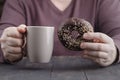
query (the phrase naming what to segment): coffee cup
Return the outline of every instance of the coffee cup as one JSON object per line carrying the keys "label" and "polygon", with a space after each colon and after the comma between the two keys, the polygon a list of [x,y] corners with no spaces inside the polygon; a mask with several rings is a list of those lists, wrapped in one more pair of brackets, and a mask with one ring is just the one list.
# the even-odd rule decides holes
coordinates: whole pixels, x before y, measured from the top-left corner
{"label": "coffee cup", "polygon": [[48,63],[50,60],[52,56],[54,43],[54,27],[50,26],[27,26],[26,42],[27,44],[27,55],[29,59],[30,62],[39,63]]}

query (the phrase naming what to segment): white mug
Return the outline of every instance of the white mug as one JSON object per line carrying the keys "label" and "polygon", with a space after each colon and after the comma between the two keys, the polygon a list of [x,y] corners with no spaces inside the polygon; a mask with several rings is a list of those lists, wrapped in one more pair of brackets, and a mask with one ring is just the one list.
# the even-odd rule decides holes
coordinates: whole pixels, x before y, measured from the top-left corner
{"label": "white mug", "polygon": [[27,43],[27,52],[28,52],[27,54],[30,61],[30,62],[39,63],[48,63],[50,60],[53,52],[54,38],[54,27],[50,26],[52,27],[48,26],[27,26],[27,39],[26,37],[27,41],[26,39]]}

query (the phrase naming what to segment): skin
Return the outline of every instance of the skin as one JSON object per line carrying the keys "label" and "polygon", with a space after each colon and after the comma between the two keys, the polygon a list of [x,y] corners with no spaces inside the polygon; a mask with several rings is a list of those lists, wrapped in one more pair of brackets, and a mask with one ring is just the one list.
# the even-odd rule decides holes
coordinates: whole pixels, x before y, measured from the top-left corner
{"label": "skin", "polygon": [[97,33],[85,33],[83,36],[83,38],[88,40],[92,40],[95,42],[85,42],[80,45],[81,48],[85,50],[84,51],[82,55],[83,58],[89,59],[97,63],[102,66],[108,66],[112,64],[116,58],[117,53],[116,48],[114,42],[110,37],[103,33],[99,33],[95,32]]}
{"label": "skin", "polygon": [[1,48],[3,53],[4,59],[6,59],[10,61],[11,62],[18,60],[22,57],[23,53],[22,53],[23,39],[23,33],[27,32],[26,31],[26,26],[25,25],[21,25],[17,27],[9,27],[4,30],[0,40],[1,42]]}
{"label": "skin", "polygon": [[51,0],[51,1],[60,11],[64,11],[70,4],[72,1],[73,0]]}
{"label": "skin", "polygon": [[[111,65],[114,61],[116,57],[117,54],[115,44],[114,46],[114,41],[110,37],[103,33],[85,33],[83,37],[85,39],[91,40],[95,41],[91,43],[89,42],[85,42],[80,45],[81,48],[85,50],[84,51],[82,55],[83,58],[89,59],[97,63],[102,66],[107,66]],[[13,61],[18,60],[22,57],[23,53],[22,54],[23,40],[23,35],[26,31],[26,27],[25,25],[21,25],[17,27],[9,27],[4,30],[0,40],[1,44],[1,50],[2,48],[4,58],[7,59],[12,62]],[[51,1],[56,7],[62,11],[63,11],[68,7],[72,0],[51,0]]]}

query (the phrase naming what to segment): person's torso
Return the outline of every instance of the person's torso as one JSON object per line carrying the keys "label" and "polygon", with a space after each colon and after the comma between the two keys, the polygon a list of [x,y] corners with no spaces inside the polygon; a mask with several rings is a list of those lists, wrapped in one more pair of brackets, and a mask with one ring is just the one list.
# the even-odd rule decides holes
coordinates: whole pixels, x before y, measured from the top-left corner
{"label": "person's torso", "polygon": [[67,19],[73,17],[83,18],[84,19],[90,22],[93,26],[94,27],[96,22],[94,21],[96,21],[96,17],[99,1],[100,0],[73,0],[67,8],[63,11],[61,11],[57,8],[55,6],[50,0],[23,0],[24,9],[26,10],[23,10],[27,12],[25,12],[26,18],[26,24],[27,26],[31,25],[36,26],[54,26],[55,28],[55,32],[54,49],[54,55],[79,55],[80,53],[80,51],[71,51],[65,48],[60,42],[57,35],[57,31],[62,23],[63,22]]}

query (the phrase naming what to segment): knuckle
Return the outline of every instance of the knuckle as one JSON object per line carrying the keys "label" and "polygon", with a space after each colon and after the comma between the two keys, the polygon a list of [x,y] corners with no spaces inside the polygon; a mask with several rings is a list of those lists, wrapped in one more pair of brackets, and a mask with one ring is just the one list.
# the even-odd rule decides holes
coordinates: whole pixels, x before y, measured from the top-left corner
{"label": "knuckle", "polygon": [[2,45],[1,47],[2,51],[7,53],[7,52],[9,48],[7,45]]}
{"label": "knuckle", "polygon": [[18,31],[16,27],[9,27],[5,29],[3,33],[8,37],[13,37],[22,38],[23,35],[20,33]]}
{"label": "knuckle", "polygon": [[3,31],[8,32],[12,30],[15,30],[15,27],[9,27],[7,28]]}
{"label": "knuckle", "polygon": [[7,59],[8,59],[10,53],[6,52],[4,52],[4,58]]}
{"label": "knuckle", "polygon": [[101,52],[98,52],[97,56],[100,57],[101,57]]}
{"label": "knuckle", "polygon": [[11,46],[13,44],[12,41],[13,39],[11,37],[7,37],[6,42],[7,45]]}
{"label": "knuckle", "polygon": [[3,50],[7,49],[6,48],[5,44],[1,44],[1,49]]}
{"label": "knuckle", "polygon": [[3,55],[6,59],[7,55],[8,57],[10,53],[9,54],[6,50],[7,49],[3,50]]}
{"label": "knuckle", "polygon": [[104,39],[104,34],[103,33],[99,33],[99,37],[102,39]]}
{"label": "knuckle", "polygon": [[5,30],[4,28],[4,32],[8,32],[10,28],[6,28]]}
{"label": "knuckle", "polygon": [[112,38],[108,39],[112,42],[110,43],[114,43],[114,40]]}
{"label": "knuckle", "polygon": [[8,46],[5,50],[8,54],[9,52],[12,53],[10,46],[9,48]]}

